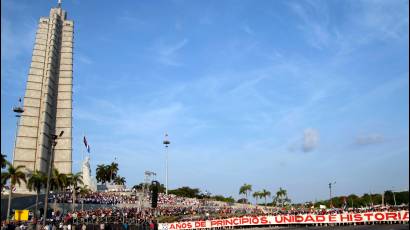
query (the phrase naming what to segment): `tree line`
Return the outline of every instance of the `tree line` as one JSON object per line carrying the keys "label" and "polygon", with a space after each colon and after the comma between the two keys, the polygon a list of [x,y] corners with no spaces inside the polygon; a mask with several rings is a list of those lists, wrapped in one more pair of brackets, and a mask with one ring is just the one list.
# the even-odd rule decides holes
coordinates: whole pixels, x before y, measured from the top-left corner
{"label": "tree line", "polygon": [[[273,197],[272,196],[273,200],[271,203],[267,203],[267,198],[271,197],[271,192],[265,189],[263,189],[260,191],[254,191],[252,194],[256,201],[256,206],[258,203],[258,199],[264,199],[264,201],[263,205],[267,205],[280,206],[282,207],[288,204],[290,204],[291,200],[289,199],[287,194],[287,190],[284,189],[280,187]],[[242,193],[245,197],[238,200],[239,203],[249,203],[248,198],[248,197],[252,191],[252,185],[246,183],[240,187],[239,192],[240,196]]]}
{"label": "tree line", "polygon": [[[248,203],[248,197],[252,190],[252,186],[248,184],[244,184],[240,189],[239,194],[242,194],[246,197],[236,200],[232,196],[226,197],[222,195],[213,195],[209,192],[203,192],[198,188],[192,188],[188,186],[184,186],[173,190],[168,190],[168,194],[173,194],[177,196],[190,198],[205,199],[220,201],[230,203],[236,203],[234,202],[243,203]],[[287,205],[291,201],[288,197],[285,189],[280,188],[276,193],[276,196],[274,196],[273,204],[278,204],[282,206]],[[264,198],[264,205],[268,205],[267,198],[271,196],[271,192],[265,189],[260,190],[262,191],[256,191],[251,195],[258,200]],[[146,189],[152,192],[152,184],[139,183],[141,184],[134,185],[132,189],[141,190]],[[163,184],[159,184],[159,192],[164,194],[166,189]]]}
{"label": "tree line", "polygon": [[[10,217],[10,209],[12,201],[13,195],[13,189],[16,185],[20,186],[24,183],[28,190],[36,192],[36,198],[34,215],[37,217],[38,206],[39,202],[39,196],[42,189],[46,189],[47,183],[47,175],[41,171],[37,170],[33,172],[23,173],[25,166],[20,165],[18,166],[14,166],[6,160],[6,155],[1,154],[1,190],[3,193],[3,189],[8,182],[10,183],[9,189],[8,204],[7,215],[7,219],[11,218]],[[50,179],[50,190],[54,192],[61,192],[69,190],[72,192],[73,199],[73,203],[72,208],[74,211],[74,207],[77,193],[78,194],[84,195],[90,192],[89,188],[83,185],[82,177],[82,173],[80,172],[73,174],[68,174],[60,173],[57,169],[53,168]]]}
{"label": "tree line", "polygon": [[[236,202],[249,204],[250,203],[248,199],[251,195],[255,198],[257,205],[276,206],[287,208],[292,207],[311,207],[313,206],[317,208],[321,205],[337,207],[342,207],[347,204],[348,207],[365,207],[384,204],[385,205],[392,205],[409,204],[409,191],[395,192],[388,190],[381,194],[368,194],[366,193],[362,196],[358,196],[354,194],[351,194],[347,196],[337,196],[332,198],[332,200],[325,200],[314,202],[296,203],[292,204],[291,200],[288,196],[287,190],[281,187],[272,195],[270,191],[263,189],[259,191],[254,191],[252,194],[252,185],[246,183],[239,188],[239,195],[245,196],[235,201],[235,200],[232,196],[226,197],[222,195],[213,195],[208,192],[201,192],[201,190],[197,188],[192,188],[185,186],[168,191],[169,194],[173,194],[182,197],[202,199],[207,199],[232,203]],[[152,190],[152,185],[141,183],[132,187],[135,189],[140,190],[144,189]],[[165,186],[161,183],[159,187],[159,192],[165,193]],[[267,202],[269,198],[273,198],[271,202]],[[259,203],[262,199],[264,203]]]}
{"label": "tree line", "polygon": [[125,185],[126,181],[125,177],[120,177],[122,176],[118,175],[119,167],[118,163],[114,162],[111,162],[113,163],[107,165],[103,164],[97,165],[96,172],[96,178],[97,182],[102,182],[100,183],[105,184],[108,182],[112,182],[117,185]]}
{"label": "tree line", "polygon": [[361,196],[355,194],[351,194],[347,196],[337,196],[327,200],[322,200],[314,203],[312,202],[307,202],[307,205],[315,205],[313,206],[325,205],[329,207],[332,205],[335,207],[342,207],[345,202],[347,206],[355,208],[362,207],[367,207],[377,205],[394,205],[409,204],[409,191],[395,192],[391,190],[387,190],[380,194],[372,194],[366,193]]}

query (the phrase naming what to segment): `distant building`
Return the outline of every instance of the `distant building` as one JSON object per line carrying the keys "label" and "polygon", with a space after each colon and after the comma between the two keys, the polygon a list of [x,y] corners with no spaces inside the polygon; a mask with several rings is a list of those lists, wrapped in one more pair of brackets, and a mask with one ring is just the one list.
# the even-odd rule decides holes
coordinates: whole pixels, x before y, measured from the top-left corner
{"label": "distant building", "polygon": [[[72,20],[67,20],[67,13],[61,7],[60,2],[57,7],[51,9],[49,17],[41,17],[39,21],[26,88],[24,99],[24,113],[22,114],[18,131],[14,153],[13,161],[13,165],[24,165],[27,171],[32,171],[39,170],[46,173],[48,169],[48,163],[50,159],[51,147],[51,135],[64,131],[63,136],[59,137],[55,148],[54,167],[58,169],[60,173],[72,173],[72,114],[73,60],[73,41],[74,25]],[[18,192],[24,192],[25,188],[18,188]]]}

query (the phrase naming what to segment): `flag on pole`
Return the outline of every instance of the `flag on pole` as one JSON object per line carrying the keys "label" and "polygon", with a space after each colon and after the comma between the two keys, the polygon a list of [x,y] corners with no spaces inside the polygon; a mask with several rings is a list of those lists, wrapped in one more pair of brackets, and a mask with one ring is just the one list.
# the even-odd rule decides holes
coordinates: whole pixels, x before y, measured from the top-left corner
{"label": "flag on pole", "polygon": [[88,144],[85,136],[84,135],[83,141],[85,145],[86,149],[88,145]]}
{"label": "flag on pole", "polygon": [[84,135],[83,141],[87,150],[88,153],[90,153],[90,146],[87,141],[85,136]]}

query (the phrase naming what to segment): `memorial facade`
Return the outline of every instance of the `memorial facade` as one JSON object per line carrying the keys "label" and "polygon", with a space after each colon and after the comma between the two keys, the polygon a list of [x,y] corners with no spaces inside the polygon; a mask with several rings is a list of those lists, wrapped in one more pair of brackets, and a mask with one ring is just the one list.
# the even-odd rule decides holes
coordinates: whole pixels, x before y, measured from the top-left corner
{"label": "memorial facade", "polygon": [[72,116],[73,72],[73,41],[74,25],[72,20],[67,20],[67,13],[61,7],[61,2],[57,7],[51,9],[49,17],[41,17],[38,24],[26,88],[24,99],[24,112],[21,116],[17,134],[15,147],[13,157],[13,166],[24,165],[27,171],[33,171],[38,170],[47,173],[49,163],[51,154],[51,135],[58,134],[64,131],[63,135],[57,139],[57,145],[55,146],[54,163],[54,167],[58,169],[60,173],[72,173]]}

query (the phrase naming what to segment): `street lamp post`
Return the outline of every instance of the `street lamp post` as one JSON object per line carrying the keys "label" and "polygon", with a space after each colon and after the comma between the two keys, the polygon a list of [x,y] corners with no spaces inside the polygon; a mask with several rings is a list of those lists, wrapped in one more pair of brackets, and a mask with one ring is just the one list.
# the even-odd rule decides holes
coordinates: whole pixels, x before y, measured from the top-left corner
{"label": "street lamp post", "polygon": [[16,124],[16,128],[15,139],[13,151],[13,162],[15,159],[15,151],[17,138],[18,132],[19,122],[21,115],[24,111],[23,107],[21,105],[21,98],[19,98],[19,105],[13,107],[13,111],[16,115],[15,116],[17,117]]}
{"label": "street lamp post", "polygon": [[168,195],[168,146],[170,143],[170,141],[168,139],[168,134],[165,134],[165,138],[163,142],[164,146],[165,144],[166,158],[166,195]]}
{"label": "street lamp post", "polygon": [[330,206],[333,206],[332,201],[332,190],[331,192],[332,185],[336,184],[336,181],[332,183],[331,182],[327,185],[329,185],[330,201]]}
{"label": "street lamp post", "polygon": [[[14,112],[17,114],[15,115],[17,119],[16,122],[16,128],[14,145],[13,152],[13,156],[12,161],[14,165],[15,155],[15,151],[17,139],[18,132],[19,122],[21,115],[24,111],[23,107],[21,105],[21,98],[19,98],[19,105],[13,107],[13,112]],[[10,206],[11,199],[11,195],[12,191],[14,188],[15,187],[10,185],[9,200],[9,204]],[[10,213],[10,209],[8,209],[7,212],[7,220],[9,220]]]}
{"label": "street lamp post", "polygon": [[46,223],[47,217],[48,196],[50,189],[50,180],[52,169],[52,167],[54,159],[54,155],[55,147],[57,144],[57,138],[62,136],[64,132],[65,131],[61,131],[59,135],[60,136],[58,136],[54,134],[51,135],[51,152],[50,159],[48,162],[48,171],[46,189],[45,195],[44,210],[44,217],[43,224],[45,227]]}
{"label": "street lamp post", "polygon": [[369,191],[370,197],[369,195],[370,200],[370,204],[372,208],[374,205],[372,199],[372,194],[371,190]]}
{"label": "street lamp post", "polygon": [[395,194],[394,190],[394,186],[392,189],[393,196],[394,202],[395,207],[397,205],[396,202]]}

